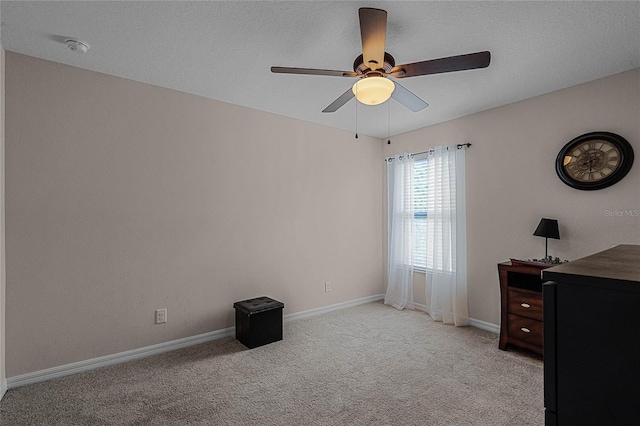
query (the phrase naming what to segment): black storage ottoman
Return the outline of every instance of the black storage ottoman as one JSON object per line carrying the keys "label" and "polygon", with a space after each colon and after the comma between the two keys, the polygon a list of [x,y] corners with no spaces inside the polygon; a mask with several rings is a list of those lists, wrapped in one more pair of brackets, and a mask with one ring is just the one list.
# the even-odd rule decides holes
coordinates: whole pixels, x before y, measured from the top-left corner
{"label": "black storage ottoman", "polygon": [[282,332],[283,326],[283,312],[284,304],[268,297],[260,297],[234,303],[236,321],[236,339],[249,348],[253,348],[268,344],[273,342],[282,340],[283,336]]}

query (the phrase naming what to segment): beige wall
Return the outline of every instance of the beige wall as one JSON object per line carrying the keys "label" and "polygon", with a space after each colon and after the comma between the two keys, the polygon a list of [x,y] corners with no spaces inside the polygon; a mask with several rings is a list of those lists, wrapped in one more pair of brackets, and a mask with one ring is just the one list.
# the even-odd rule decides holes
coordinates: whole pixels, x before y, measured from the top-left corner
{"label": "beige wall", "polygon": [[[513,257],[538,257],[543,254],[544,240],[531,235],[541,216],[559,219],[562,240],[549,242],[550,253],[570,260],[622,243],[640,243],[640,217],[606,217],[605,210],[640,210],[640,158],[624,181],[602,191],[581,192],[564,185],[555,175],[554,158],[565,143],[581,133],[605,129],[626,136],[640,157],[640,70],[635,70],[394,137],[391,145],[342,131],[8,52],[6,56],[6,211],[7,277],[6,300],[6,369],[8,377],[233,326],[233,301],[265,294],[285,302],[287,314],[383,292],[386,233],[383,157],[402,151],[418,152],[439,144],[472,142],[467,158],[469,304],[471,317],[495,324],[499,322],[499,290],[495,263]],[[154,309],[168,307],[168,324],[154,325]],[[424,288],[416,283],[416,300],[424,303]],[[333,282],[333,292],[324,294],[324,281]]]}
{"label": "beige wall", "polygon": [[[605,211],[640,210],[640,68],[534,98],[393,137],[391,145],[383,145],[384,157],[400,152],[420,152],[437,145],[469,142],[474,145],[467,150],[467,173],[468,298],[471,317],[495,324],[500,323],[499,286],[496,263],[511,258],[538,258],[544,256],[544,238],[531,236],[540,219],[544,217],[559,219],[561,240],[549,240],[549,251],[551,255],[571,260],[603,250],[620,243],[640,244],[640,216],[607,216]],[[633,168],[622,181],[611,187],[597,191],[580,191],[570,188],[560,181],[555,172],[555,158],[562,147],[574,137],[593,131],[607,131],[620,134],[633,145],[636,158]],[[415,300],[425,304],[424,275],[416,274]]]}
{"label": "beige wall", "polygon": [[[364,137],[355,140],[351,133],[8,52],[6,56],[6,118],[7,376],[12,376],[234,326],[233,302],[265,294],[284,302],[286,314],[382,293],[382,172],[379,166],[382,153],[380,140]],[[154,325],[154,309],[168,308],[168,324]],[[333,292],[324,293],[324,281],[333,283]]]}
{"label": "beige wall", "polygon": [[0,386],[6,381],[5,360],[5,294],[6,290],[5,261],[5,211],[4,207],[5,203],[5,198],[4,194],[5,190],[4,159],[5,135],[5,50],[0,45]]}

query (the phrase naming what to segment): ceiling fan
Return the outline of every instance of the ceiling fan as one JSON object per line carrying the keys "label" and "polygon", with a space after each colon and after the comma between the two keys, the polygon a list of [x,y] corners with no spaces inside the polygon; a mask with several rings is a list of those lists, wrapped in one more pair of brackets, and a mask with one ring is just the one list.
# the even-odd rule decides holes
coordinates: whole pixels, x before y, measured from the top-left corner
{"label": "ceiling fan", "polygon": [[359,8],[360,29],[363,51],[354,61],[353,71],[343,71],[319,69],[280,67],[271,67],[272,73],[302,74],[347,77],[355,77],[360,78],[353,86],[323,110],[323,113],[335,112],[355,96],[360,102],[370,105],[377,105],[383,103],[391,97],[415,113],[427,107],[427,103],[401,85],[389,79],[391,77],[398,79],[431,74],[443,73],[488,67],[490,60],[490,52],[486,51],[418,62],[396,66],[393,56],[385,51],[387,12],[383,10],[371,8]]}

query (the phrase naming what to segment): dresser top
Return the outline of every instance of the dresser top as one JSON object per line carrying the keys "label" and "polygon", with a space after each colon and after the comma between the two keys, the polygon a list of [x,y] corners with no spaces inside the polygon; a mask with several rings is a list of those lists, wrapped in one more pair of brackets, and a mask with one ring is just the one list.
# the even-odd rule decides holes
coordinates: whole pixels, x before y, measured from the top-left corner
{"label": "dresser top", "polygon": [[619,245],[610,249],[564,264],[559,265],[542,271],[542,279],[577,284],[620,284],[627,290],[640,291],[640,245]]}

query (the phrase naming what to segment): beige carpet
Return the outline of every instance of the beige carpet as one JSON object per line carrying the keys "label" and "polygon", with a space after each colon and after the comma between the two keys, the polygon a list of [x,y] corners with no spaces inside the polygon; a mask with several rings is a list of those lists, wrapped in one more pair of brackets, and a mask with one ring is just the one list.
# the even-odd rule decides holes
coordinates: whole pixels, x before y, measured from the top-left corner
{"label": "beige carpet", "polygon": [[7,425],[543,425],[543,362],[522,352],[498,350],[498,335],[469,327],[458,328],[433,322],[425,313],[395,310],[380,303],[372,303],[286,324],[283,341],[250,350],[231,338],[47,382],[9,390],[0,404],[0,424]]}

